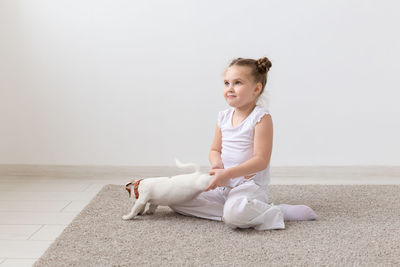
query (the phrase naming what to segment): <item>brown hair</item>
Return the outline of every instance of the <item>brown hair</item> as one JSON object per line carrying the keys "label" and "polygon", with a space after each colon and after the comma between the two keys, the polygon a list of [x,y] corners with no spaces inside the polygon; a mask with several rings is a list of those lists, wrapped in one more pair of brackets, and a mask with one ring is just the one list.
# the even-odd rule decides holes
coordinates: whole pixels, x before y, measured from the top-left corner
{"label": "brown hair", "polygon": [[262,86],[262,89],[260,95],[262,94],[266,85],[267,79],[267,74],[272,65],[271,61],[266,57],[264,57],[257,60],[244,58],[237,58],[233,60],[232,61],[229,65],[228,67],[230,67],[234,65],[242,66],[246,66],[251,68],[251,72],[250,73],[256,83],[261,82]]}

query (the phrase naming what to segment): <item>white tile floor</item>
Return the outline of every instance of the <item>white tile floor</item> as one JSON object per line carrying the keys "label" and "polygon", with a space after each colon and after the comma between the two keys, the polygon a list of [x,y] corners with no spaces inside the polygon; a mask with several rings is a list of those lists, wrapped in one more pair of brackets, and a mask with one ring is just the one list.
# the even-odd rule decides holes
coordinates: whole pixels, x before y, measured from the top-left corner
{"label": "white tile floor", "polygon": [[[90,175],[65,174],[51,178],[48,174],[32,176],[2,174],[0,173],[0,267],[9,266],[31,266],[39,258],[62,231],[73,219],[90,201],[105,184],[125,184],[130,177],[122,175],[117,178],[109,178],[113,176],[109,174],[99,178],[91,178]],[[272,184],[400,184],[400,178],[398,170],[393,171],[380,169],[374,169],[367,173],[353,169],[340,170],[332,171],[320,166],[315,169],[306,169],[282,169],[272,174]],[[151,166],[148,171],[143,177],[160,176],[157,172],[151,175]]]}

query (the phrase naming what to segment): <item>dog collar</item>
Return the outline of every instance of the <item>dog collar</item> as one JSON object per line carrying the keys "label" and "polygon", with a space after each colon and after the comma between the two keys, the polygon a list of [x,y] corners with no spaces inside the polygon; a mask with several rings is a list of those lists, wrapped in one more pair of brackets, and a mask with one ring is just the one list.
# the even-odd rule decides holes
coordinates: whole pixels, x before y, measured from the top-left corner
{"label": "dog collar", "polygon": [[141,181],[142,180],[144,179],[139,179],[139,180],[135,182],[134,186],[134,190],[135,198],[138,199],[139,197],[138,187]]}

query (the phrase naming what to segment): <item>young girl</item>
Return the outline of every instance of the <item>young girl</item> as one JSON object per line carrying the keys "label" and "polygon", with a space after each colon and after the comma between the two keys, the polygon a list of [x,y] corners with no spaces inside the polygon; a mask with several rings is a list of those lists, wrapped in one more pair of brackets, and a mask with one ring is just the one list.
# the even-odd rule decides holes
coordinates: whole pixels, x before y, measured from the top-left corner
{"label": "young girl", "polygon": [[209,156],[211,166],[209,174],[215,176],[206,189],[192,200],[186,203],[170,206],[175,211],[181,214],[214,220],[224,221],[231,228],[246,228],[253,227],[258,230],[277,229],[285,229],[284,221],[297,220],[314,220],[317,216],[311,208],[305,205],[269,204],[269,200],[267,186],[270,182],[270,158],[272,150],[273,132],[272,118],[268,110],[260,104],[265,98],[264,88],[266,84],[268,71],[273,64],[265,57],[258,60],[238,58],[232,61],[224,73],[224,97],[230,107],[223,111],[219,112],[214,138]]}

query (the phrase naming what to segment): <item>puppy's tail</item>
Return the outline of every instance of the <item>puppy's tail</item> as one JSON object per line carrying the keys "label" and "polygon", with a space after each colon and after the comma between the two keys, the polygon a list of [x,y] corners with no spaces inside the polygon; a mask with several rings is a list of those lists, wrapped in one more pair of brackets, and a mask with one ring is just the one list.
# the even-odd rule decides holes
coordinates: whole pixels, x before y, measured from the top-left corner
{"label": "puppy's tail", "polygon": [[178,167],[182,169],[190,169],[188,168],[194,169],[195,172],[200,172],[200,166],[196,164],[191,163],[185,164],[181,162],[177,159],[175,157],[175,162],[177,166]]}

